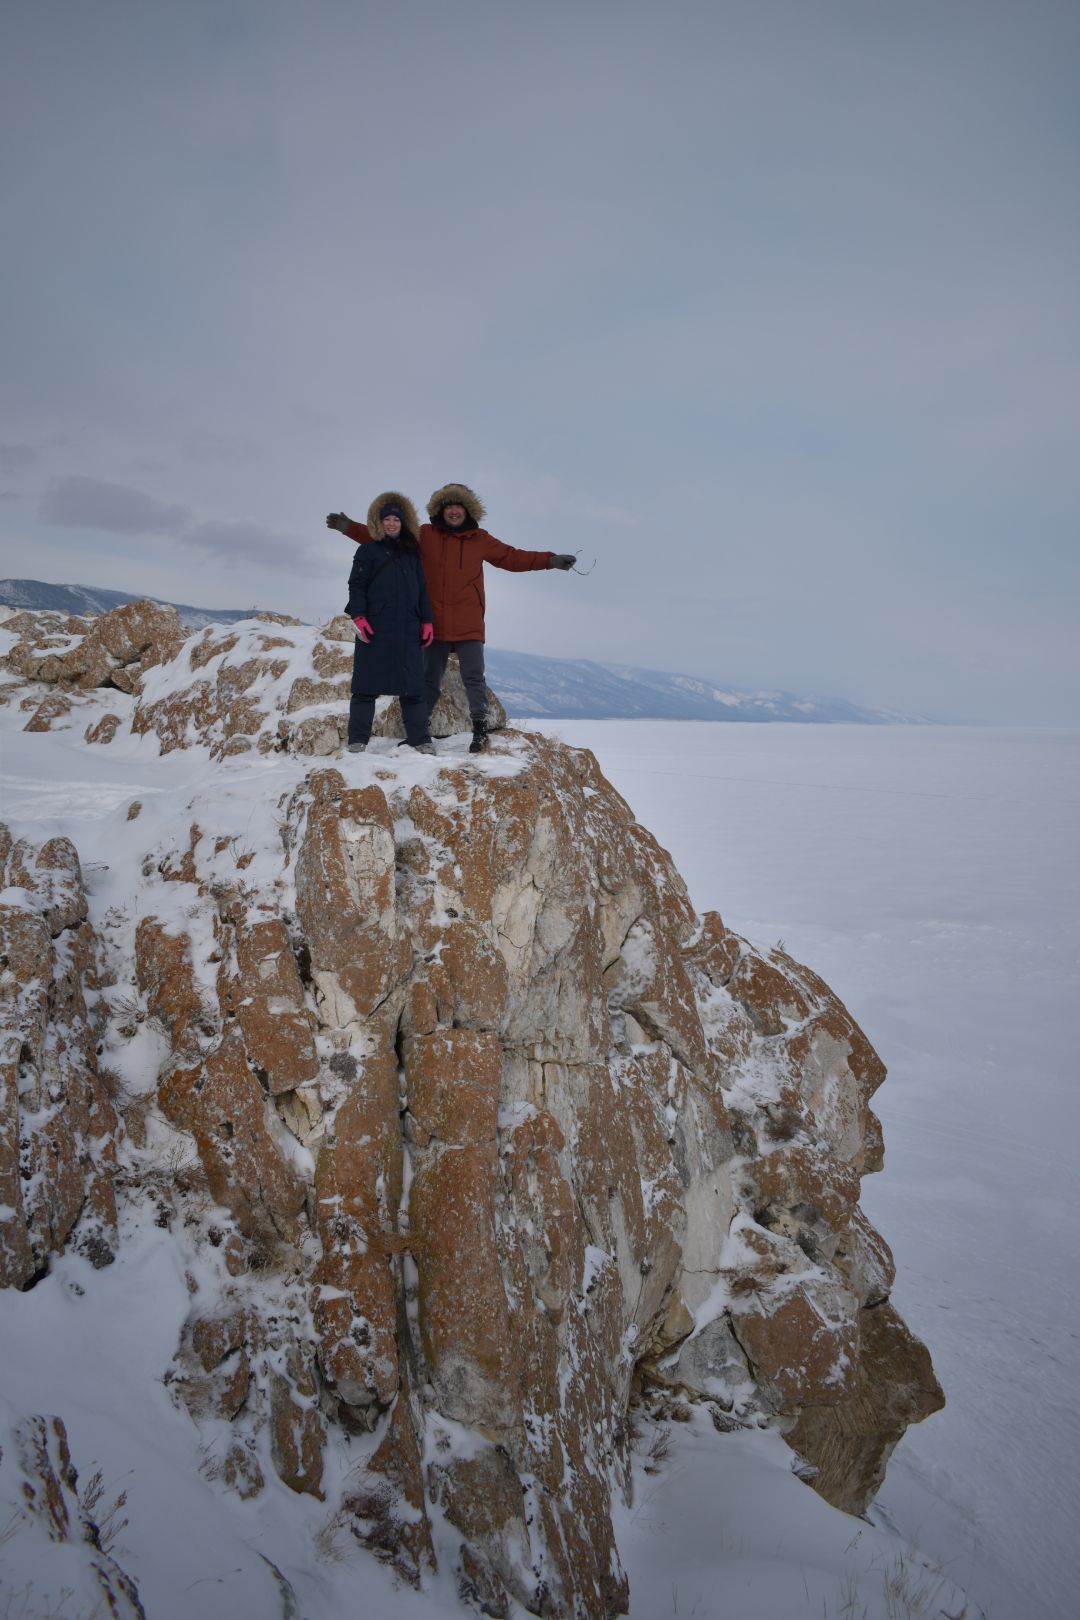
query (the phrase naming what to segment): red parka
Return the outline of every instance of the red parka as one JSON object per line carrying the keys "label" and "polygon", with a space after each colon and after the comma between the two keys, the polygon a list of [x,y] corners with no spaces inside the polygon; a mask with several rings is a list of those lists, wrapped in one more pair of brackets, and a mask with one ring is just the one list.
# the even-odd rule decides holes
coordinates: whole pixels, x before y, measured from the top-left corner
{"label": "red parka", "polygon": [[[485,640],[485,601],[483,566],[485,562],[509,571],[522,572],[548,569],[553,553],[549,551],[527,551],[508,545],[481,528],[469,526],[453,532],[428,523],[421,526],[418,536],[425,579],[434,614],[434,639],[452,642]],[[364,524],[352,522],[342,531],[359,544],[374,538]]]}

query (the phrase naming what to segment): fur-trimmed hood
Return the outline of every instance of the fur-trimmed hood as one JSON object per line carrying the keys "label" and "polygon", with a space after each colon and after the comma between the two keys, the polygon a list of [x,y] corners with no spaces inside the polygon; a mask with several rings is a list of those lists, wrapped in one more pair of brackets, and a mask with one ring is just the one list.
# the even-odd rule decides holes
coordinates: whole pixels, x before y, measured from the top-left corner
{"label": "fur-trimmed hood", "polygon": [[408,498],[398,491],[387,491],[378,495],[371,504],[368,510],[366,526],[373,540],[384,540],[386,536],[379,514],[382,507],[390,502],[400,507],[404,515],[404,526],[416,540],[419,534],[419,523],[416,509]]}
{"label": "fur-trimmed hood", "polygon": [[447,504],[459,503],[464,507],[472,527],[479,528],[485,515],[485,509],[478,495],[469,487],[460,483],[449,483],[434,491],[427,503],[427,512],[432,521],[436,520],[442,508]]}

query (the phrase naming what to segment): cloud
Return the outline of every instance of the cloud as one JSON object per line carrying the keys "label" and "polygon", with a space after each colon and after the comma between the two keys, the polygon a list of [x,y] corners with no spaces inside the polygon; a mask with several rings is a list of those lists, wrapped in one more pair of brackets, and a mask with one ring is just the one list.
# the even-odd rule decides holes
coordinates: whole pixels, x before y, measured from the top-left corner
{"label": "cloud", "polygon": [[24,443],[2,443],[0,447],[0,475],[13,477],[26,470],[36,462],[38,453],[33,447]]}
{"label": "cloud", "polygon": [[77,528],[90,528],[116,534],[176,534],[190,522],[190,513],[181,505],[162,502],[139,490],[85,476],[72,475],[52,480],[40,502],[39,515],[41,521],[51,526]]}
{"label": "cloud", "polygon": [[137,488],[73,474],[52,480],[39,504],[38,519],[45,525],[74,529],[96,529],[119,537],[161,536],[169,540],[175,557],[192,550],[209,562],[208,576],[212,579],[215,568],[230,572],[254,569],[320,578],[341,572],[340,557],[333,558],[331,546],[320,546],[255,521],[199,517],[188,507],[159,499]]}
{"label": "cloud", "polygon": [[[52,7],[18,7],[18,72],[2,104],[23,155],[5,196],[10,321],[0,379],[0,471],[8,445],[23,464],[0,487],[0,572],[22,572],[29,546],[51,576],[176,594],[274,596],[314,617],[344,584],[352,546],[322,529],[327,509],[363,511],[376,489],[402,487],[417,500],[451,476],[480,490],[495,534],[523,548],[580,551],[588,578],[489,579],[492,632],[504,645],[643,662],[745,684],[841,690],[906,707],[1002,714],[997,687],[977,704],[964,648],[984,649],[1024,713],[1064,715],[1059,671],[998,622],[1031,579],[1046,583],[1050,600],[1030,612],[1054,647],[1049,601],[1074,602],[1078,388],[1075,74],[1080,8],[1073,4],[888,7],[888,24],[840,4],[646,6],[458,7],[422,0],[407,8],[324,5],[318,28],[298,8],[238,4],[160,8],[145,29],[125,26],[121,8],[66,8],[68,51],[57,56]],[[387,139],[384,103],[354,94],[358,59],[369,81],[465,83],[484,117],[450,119],[439,97],[420,98]],[[942,619],[931,639],[911,634],[946,591],[964,636]],[[33,515],[50,477],[77,470],[115,485],[63,479]]]}
{"label": "cloud", "polygon": [[254,522],[204,521],[187,530],[181,537],[182,543],[206,554],[217,564],[230,568],[250,567],[295,573],[300,569],[321,574],[340,573],[340,562],[330,562],[325,554],[307,543],[285,534],[272,531]]}
{"label": "cloud", "polygon": [[205,465],[235,466],[257,461],[263,452],[258,445],[251,441],[232,434],[207,431],[199,431],[188,435],[183,442],[183,449],[188,458],[194,462]]}

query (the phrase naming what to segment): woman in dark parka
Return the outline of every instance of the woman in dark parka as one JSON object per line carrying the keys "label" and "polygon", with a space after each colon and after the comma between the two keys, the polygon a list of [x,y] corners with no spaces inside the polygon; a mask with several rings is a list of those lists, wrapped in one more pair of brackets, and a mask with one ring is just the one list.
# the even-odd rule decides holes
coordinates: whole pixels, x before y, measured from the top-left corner
{"label": "woman in dark parka", "polygon": [[377,695],[399,695],[408,745],[422,752],[435,753],[428,729],[422,648],[430,644],[433,634],[433,615],[426,589],[417,541],[418,523],[414,505],[397,491],[388,491],[377,497],[369,509],[366,527],[372,543],[357,546],[349,579],[349,595],[346,611],[356,625],[348,735],[349,752],[363,752],[369,740]]}

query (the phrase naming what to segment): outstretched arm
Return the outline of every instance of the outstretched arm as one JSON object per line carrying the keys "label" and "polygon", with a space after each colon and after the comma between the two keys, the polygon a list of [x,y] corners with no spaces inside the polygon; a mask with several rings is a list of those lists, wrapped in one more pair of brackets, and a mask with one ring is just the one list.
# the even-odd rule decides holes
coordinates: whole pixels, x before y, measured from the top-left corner
{"label": "outstretched arm", "polygon": [[480,531],[484,539],[484,560],[502,569],[519,572],[545,570],[552,566],[551,560],[555,554],[549,551],[529,551],[514,547],[492,536],[485,531]]}
{"label": "outstretched arm", "polygon": [[326,518],[327,527],[338,531],[359,544],[371,542],[373,538],[365,525],[354,521],[343,512],[329,513]]}

